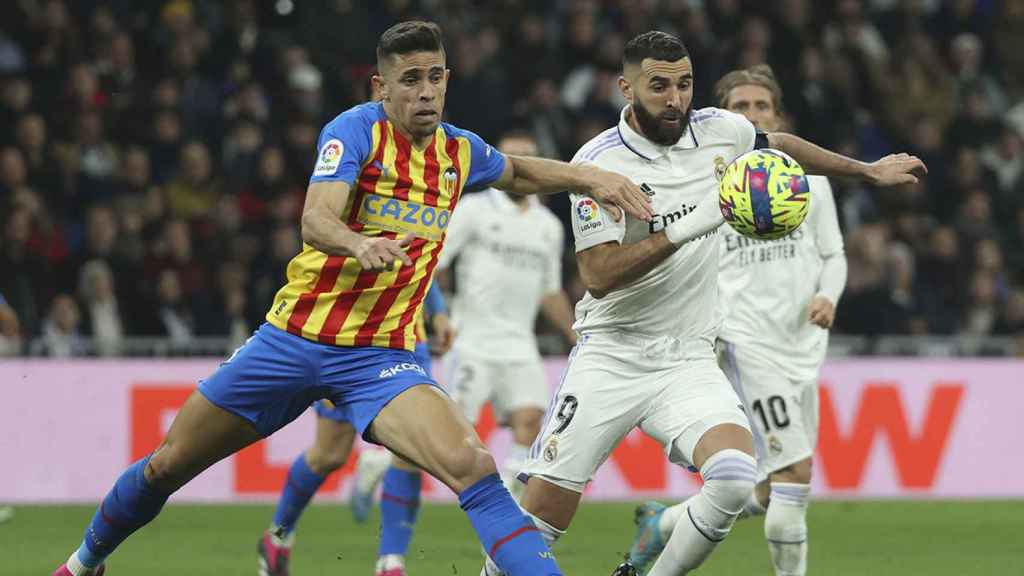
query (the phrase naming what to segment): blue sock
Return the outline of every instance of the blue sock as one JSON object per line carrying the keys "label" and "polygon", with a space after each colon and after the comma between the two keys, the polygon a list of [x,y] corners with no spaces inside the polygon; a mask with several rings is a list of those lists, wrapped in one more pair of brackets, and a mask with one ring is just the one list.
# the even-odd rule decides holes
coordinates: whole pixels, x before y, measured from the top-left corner
{"label": "blue sock", "polygon": [[535,525],[521,510],[502,483],[499,474],[493,474],[482,479],[459,494],[460,505],[466,513],[488,555],[507,576],[562,576],[561,571]]}
{"label": "blue sock", "polygon": [[378,551],[380,557],[390,554],[405,555],[412,537],[420,506],[421,473],[390,467],[384,475],[381,502],[381,538]]}
{"label": "blue sock", "polygon": [[290,468],[286,484],[278,503],[273,520],[273,524],[278,530],[277,536],[282,538],[291,533],[300,516],[316,492],[327,478],[317,474],[307,466],[304,454],[300,454]]}
{"label": "blue sock", "polygon": [[133,464],[120,476],[111,490],[105,497],[86,530],[82,544],[77,553],[79,561],[87,567],[94,568],[100,565],[104,560],[123,540],[156,517],[169,496],[150,487],[143,474],[151,456],[149,456]]}

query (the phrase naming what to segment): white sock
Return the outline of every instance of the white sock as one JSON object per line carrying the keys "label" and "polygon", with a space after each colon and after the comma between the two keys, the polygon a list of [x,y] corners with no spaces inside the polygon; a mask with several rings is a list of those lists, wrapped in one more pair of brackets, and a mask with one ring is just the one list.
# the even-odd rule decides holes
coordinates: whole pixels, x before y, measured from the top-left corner
{"label": "white sock", "polygon": [[512,495],[514,499],[518,502],[526,486],[519,481],[517,477],[523,466],[529,454],[530,446],[513,443],[510,447],[509,451],[502,464],[502,469],[501,474],[503,483]]}
{"label": "white sock", "polygon": [[404,556],[396,554],[388,554],[379,557],[375,569],[378,572],[400,568],[404,568]]}
{"label": "white sock", "polygon": [[686,508],[693,499],[697,497],[696,495],[683,502],[667,508],[663,511],[659,521],[659,528],[662,538],[669,538],[679,520],[686,511]]}
{"label": "white sock", "polygon": [[716,453],[707,460],[701,470],[705,483],[700,492],[685,502],[681,512],[673,512],[678,518],[663,552],[654,563],[647,576],[680,576],[700,566],[715,548],[728,534],[737,517],[753,490],[756,482],[756,461],[741,450],[727,449]]}
{"label": "white sock", "polygon": [[[534,523],[537,527],[544,541],[550,549],[552,548],[556,541],[565,534],[565,530],[559,530],[538,517],[524,510],[524,512]],[[504,576],[504,574],[485,552],[485,564],[479,576]]]}
{"label": "white sock", "polygon": [[85,576],[89,574],[92,574],[91,569],[83,565],[78,558],[77,551],[72,553],[66,563],[66,566],[73,576]]}
{"label": "white sock", "polygon": [[738,518],[743,519],[751,517],[764,515],[766,512],[766,508],[762,505],[757,496],[756,489],[755,491],[745,505],[743,510]]}
{"label": "white sock", "polygon": [[771,494],[764,527],[765,535],[771,555],[776,576],[805,576],[806,570],[808,545],[806,517],[808,501],[810,493],[810,485],[804,484],[773,482],[771,486]]}

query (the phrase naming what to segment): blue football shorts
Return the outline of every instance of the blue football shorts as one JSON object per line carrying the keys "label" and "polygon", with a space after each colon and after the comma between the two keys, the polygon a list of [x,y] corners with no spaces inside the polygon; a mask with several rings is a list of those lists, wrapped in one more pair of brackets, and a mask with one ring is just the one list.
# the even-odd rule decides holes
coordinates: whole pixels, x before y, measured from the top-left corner
{"label": "blue football shorts", "polygon": [[408,388],[423,384],[439,387],[422,364],[420,356],[406,350],[375,347],[344,347],[313,342],[265,323],[208,378],[200,381],[198,389],[210,402],[249,421],[263,437],[268,436],[298,417],[307,407],[321,399],[329,399],[345,420],[351,422],[363,437],[370,424],[384,406]]}
{"label": "blue football shorts", "polygon": [[[324,418],[339,422],[352,422],[351,418],[344,408],[325,400],[320,400],[314,404],[314,411],[319,418]],[[414,354],[416,360],[429,376],[432,374],[432,358],[430,353],[428,344],[425,342],[417,342]]]}

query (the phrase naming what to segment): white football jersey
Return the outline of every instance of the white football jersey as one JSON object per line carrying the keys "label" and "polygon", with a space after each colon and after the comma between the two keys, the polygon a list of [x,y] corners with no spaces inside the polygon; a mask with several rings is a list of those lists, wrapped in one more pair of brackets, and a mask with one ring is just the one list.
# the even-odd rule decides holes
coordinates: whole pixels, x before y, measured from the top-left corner
{"label": "white football jersey", "polygon": [[[572,194],[572,220],[577,252],[608,242],[632,244],[643,240],[694,209],[700,201],[717,188],[720,176],[730,161],[754,148],[755,128],[744,116],[716,108],[692,111],[689,127],[677,143],[670,146],[657,145],[634,131],[625,120],[628,107],[623,112],[618,125],[598,135],[579,150],[572,161],[576,164],[592,164],[628,177],[650,195],[655,214],[651,223],[628,216],[617,222],[590,197]],[[613,331],[624,331],[648,337],[672,337],[685,341],[698,339],[713,342],[719,326],[717,310],[718,238],[716,231],[688,242],[642,277],[599,298],[587,293],[577,305],[575,329],[582,334]]]}
{"label": "white football jersey", "polygon": [[455,296],[452,302],[452,317],[456,331],[455,351],[498,360],[521,360],[539,357],[534,330],[535,320],[542,298],[561,289],[561,264],[564,236],[562,224],[550,210],[533,197],[528,199],[528,209],[524,211],[503,192],[493,188],[479,193],[468,194],[461,198],[452,218],[438,267],[447,268],[455,261]]}
{"label": "white football jersey", "polygon": [[842,252],[844,248],[831,187],[826,177],[809,175],[810,203],[808,215],[801,226],[784,238],[768,241],[751,239],[739,234],[726,224],[720,227],[720,307],[724,321],[719,337],[776,366],[789,379],[801,381],[814,380],[824,359],[828,341],[828,331],[809,322],[809,306],[819,287],[823,258]]}

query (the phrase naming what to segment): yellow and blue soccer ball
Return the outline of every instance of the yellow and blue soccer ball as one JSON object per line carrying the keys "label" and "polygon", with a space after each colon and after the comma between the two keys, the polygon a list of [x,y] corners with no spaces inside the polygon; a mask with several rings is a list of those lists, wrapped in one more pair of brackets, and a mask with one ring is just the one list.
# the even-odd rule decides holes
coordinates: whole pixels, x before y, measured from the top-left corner
{"label": "yellow and blue soccer ball", "polygon": [[778,239],[787,235],[799,227],[809,211],[810,195],[807,177],[802,167],[788,155],[773,149],[759,149],[744,154],[727,166],[721,178],[719,192],[720,208],[726,222],[739,233],[748,237],[764,240]]}

